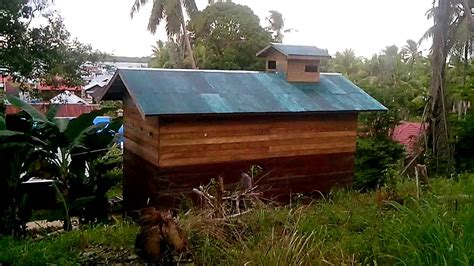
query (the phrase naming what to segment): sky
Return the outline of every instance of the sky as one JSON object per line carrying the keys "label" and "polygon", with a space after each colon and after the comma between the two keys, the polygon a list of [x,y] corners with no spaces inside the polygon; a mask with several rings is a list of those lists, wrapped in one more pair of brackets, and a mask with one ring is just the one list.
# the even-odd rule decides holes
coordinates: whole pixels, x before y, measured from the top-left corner
{"label": "sky", "polygon": [[[284,43],[291,44],[312,45],[329,50],[330,55],[345,49],[353,49],[357,55],[368,57],[383,50],[387,46],[394,44],[401,48],[409,38],[418,41],[426,30],[431,26],[432,22],[427,20],[425,14],[432,4],[432,0],[285,0],[233,0],[234,3],[248,5],[260,18],[262,26],[267,26],[265,19],[269,14],[268,10],[276,10],[282,13],[285,19],[285,28],[296,28],[298,32],[286,33]],[[119,56],[151,56],[151,46],[155,44],[158,39],[166,40],[165,28],[161,26],[154,36],[146,30],[151,8],[150,3],[131,19],[130,10],[134,0],[83,0],[79,1],[65,0],[54,0],[56,8],[64,19],[65,25],[74,38],[78,38],[81,42],[90,44],[96,49]],[[199,10],[205,8],[208,0],[196,0]],[[421,48],[427,49],[430,43],[425,43]]]}

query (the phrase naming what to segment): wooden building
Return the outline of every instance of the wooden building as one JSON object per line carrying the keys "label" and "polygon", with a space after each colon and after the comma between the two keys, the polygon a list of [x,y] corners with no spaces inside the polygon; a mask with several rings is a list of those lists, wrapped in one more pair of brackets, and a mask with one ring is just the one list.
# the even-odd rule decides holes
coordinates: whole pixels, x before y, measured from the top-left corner
{"label": "wooden building", "polygon": [[293,193],[327,192],[332,186],[351,183],[354,170],[354,155],[356,143],[357,115],[363,111],[383,111],[387,109],[340,74],[319,73],[319,62],[329,57],[326,51],[313,47],[279,45],[275,44],[268,47],[257,55],[267,59],[267,72],[196,70],[142,69],[119,69],[98,97],[104,100],[123,100],[125,128],[124,173],[126,179],[124,190],[126,209],[131,210],[150,205],[171,205],[183,195],[189,195],[194,187],[208,183],[211,178],[223,177],[226,183],[238,182],[241,173],[247,171],[251,165],[260,165],[269,175],[260,182],[260,187],[268,189],[269,196],[286,197]]}

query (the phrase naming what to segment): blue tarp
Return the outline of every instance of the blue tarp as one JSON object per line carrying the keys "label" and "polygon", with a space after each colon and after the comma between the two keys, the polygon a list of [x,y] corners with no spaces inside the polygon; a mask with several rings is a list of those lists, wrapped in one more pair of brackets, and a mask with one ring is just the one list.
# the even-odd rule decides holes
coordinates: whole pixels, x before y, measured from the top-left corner
{"label": "blue tarp", "polygon": [[[108,124],[109,122],[110,124],[111,118],[107,116],[98,116],[93,120],[93,124],[95,125],[104,123]],[[124,139],[124,129],[123,124],[119,129],[118,131],[119,137],[117,141],[119,143],[123,143]]]}

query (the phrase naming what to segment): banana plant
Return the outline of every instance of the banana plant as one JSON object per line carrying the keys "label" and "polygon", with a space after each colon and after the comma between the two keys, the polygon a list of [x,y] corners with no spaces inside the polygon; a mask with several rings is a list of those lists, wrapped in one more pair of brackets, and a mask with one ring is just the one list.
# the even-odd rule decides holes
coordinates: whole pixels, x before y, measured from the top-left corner
{"label": "banana plant", "polygon": [[[75,185],[80,183],[87,175],[86,170],[89,163],[96,158],[104,154],[114,138],[116,133],[122,124],[120,119],[113,120],[109,125],[104,124],[94,125],[93,121],[96,117],[104,114],[111,110],[106,108],[86,113],[72,120],[60,119],[56,119],[55,117],[59,109],[59,105],[52,105],[45,114],[42,113],[32,106],[18,98],[13,96],[7,96],[7,100],[13,105],[28,114],[32,124],[32,130],[29,132],[31,137],[42,141],[44,144],[35,149],[41,154],[41,162],[54,171],[53,178],[67,206],[80,196],[80,189],[75,189]],[[12,132],[8,130],[0,130],[0,134],[10,135],[25,134],[21,132]],[[69,217],[65,217],[65,230],[71,229]],[[34,175],[36,171],[30,171],[28,175]],[[67,214],[69,210],[65,210]]]}
{"label": "banana plant", "polygon": [[33,127],[32,121],[27,119],[21,114],[9,116],[8,124],[4,116],[0,116],[0,170],[0,209],[0,234],[8,234],[16,236],[23,235],[25,228],[25,224],[28,214],[26,203],[27,196],[22,189],[21,183],[27,180],[26,172],[37,159],[41,157],[41,149],[47,144],[30,133]]}

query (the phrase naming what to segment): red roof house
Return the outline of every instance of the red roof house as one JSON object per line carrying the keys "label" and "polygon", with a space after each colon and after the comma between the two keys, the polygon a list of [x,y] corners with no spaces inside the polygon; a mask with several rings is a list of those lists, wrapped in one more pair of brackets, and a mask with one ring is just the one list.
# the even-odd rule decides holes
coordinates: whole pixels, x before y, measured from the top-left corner
{"label": "red roof house", "polygon": [[414,155],[416,149],[416,145],[421,136],[422,136],[425,129],[423,123],[413,122],[407,122],[403,121],[395,127],[391,136],[393,140],[397,141],[405,147],[405,149],[409,155]]}
{"label": "red roof house", "polygon": [[[74,118],[79,116],[84,113],[88,113],[94,110],[99,110],[99,105],[95,105],[73,104],[61,104],[59,108],[58,112],[56,116],[58,118]],[[40,104],[32,104],[32,106],[44,113],[46,112],[50,105],[49,103],[42,103]],[[11,105],[6,105],[6,114],[12,114],[16,113],[21,110]]]}

